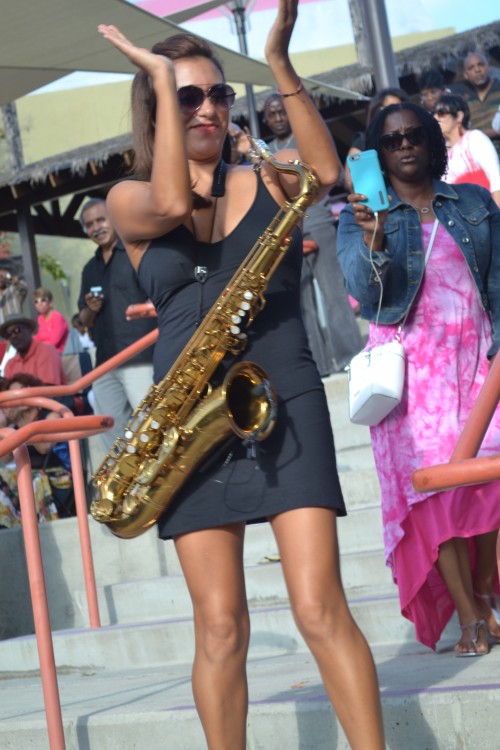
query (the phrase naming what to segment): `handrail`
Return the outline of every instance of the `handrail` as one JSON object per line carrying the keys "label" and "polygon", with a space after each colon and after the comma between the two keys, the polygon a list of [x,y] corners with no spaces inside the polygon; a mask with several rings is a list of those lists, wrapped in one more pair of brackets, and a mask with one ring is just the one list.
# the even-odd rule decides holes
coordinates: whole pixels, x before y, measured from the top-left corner
{"label": "handrail", "polygon": [[[0,450],[3,456],[7,451],[6,447],[13,451],[15,460],[22,520],[22,527],[39,660],[50,750],[65,750],[65,741],[54,652],[41,549],[30,462],[26,443],[35,441],[42,436],[58,439],[65,439],[74,434],[94,434],[108,428],[114,422],[111,418],[97,415],[73,417],[69,409],[57,402],[46,399],[32,399],[47,408],[60,413],[63,419],[49,419],[37,426],[49,429],[32,429],[37,423],[28,424],[17,430],[10,428],[0,428]],[[80,452],[77,440],[70,440],[72,468],[74,457],[78,453],[81,482],[81,488],[75,487],[75,500],[79,517],[88,522]],[[81,513],[83,504],[85,513]],[[80,527],[80,539],[83,539]]]}
{"label": "handrail", "polygon": [[129,305],[126,309],[125,314],[127,320],[131,320],[141,318],[150,318],[157,317],[157,312],[155,307],[153,303],[150,301],[145,303],[138,303]]}
{"label": "handrail", "polygon": [[[59,397],[75,395],[90,386],[100,377],[106,374],[115,368],[120,366],[137,354],[155,343],[158,337],[158,329],[156,328],[123,350],[75,381],[71,384],[59,385],[48,385],[31,387],[22,389],[22,392],[28,396],[36,396]],[[0,406],[18,397],[20,389],[0,392]]]}
{"label": "handrail", "polygon": [[[38,405],[43,402],[31,402],[27,399],[58,397],[75,395],[89,386],[100,377],[155,343],[158,337],[158,329],[154,329],[94,369],[71,384],[61,385],[46,385],[0,392],[0,408],[8,404],[19,405],[20,403]],[[72,465],[75,469],[74,474],[75,502],[79,528],[83,564],[86,581],[91,627],[99,627],[100,625],[95,592],[95,579],[92,558],[84,482],[80,451],[76,441],[92,433],[86,429],[91,422],[79,421],[80,428],[76,428],[73,422],[66,422],[69,431],[64,439],[68,439]],[[48,441],[61,432],[50,433],[50,420],[44,420],[21,428],[16,431],[18,443],[14,437],[0,442],[0,456],[12,451],[15,444],[19,445],[22,440],[32,441],[34,435],[44,435]],[[67,408],[52,400],[47,408],[62,414],[66,420],[75,419],[83,420],[95,418],[97,416],[75,418]],[[101,426],[95,430],[100,432],[113,426],[114,422],[112,417],[97,417]],[[81,500],[76,499],[81,496]]]}
{"label": "handrail", "polygon": [[75,395],[93,384],[96,380],[155,343],[158,337],[157,328],[71,384],[61,385],[47,385],[0,392],[0,405],[41,405],[64,416],[64,430],[59,420],[49,419],[26,425],[15,431],[10,428],[0,428],[0,456],[13,451],[16,464],[22,519],[22,524],[40,664],[49,739],[50,750],[65,750],[65,744],[45,583],[29,456],[25,442],[35,442],[43,437],[47,440],[68,440],[73,474],[74,490],[91,628],[100,626],[89,530],[85,488],[78,440],[112,427],[114,423],[112,417],[96,415],[74,417],[68,408],[53,399],[59,397]]}
{"label": "handrail", "polygon": [[[465,425],[449,463],[422,468],[412,473],[412,481],[414,488],[419,492],[429,492],[445,490],[470,484],[479,484],[500,479],[500,454],[484,457],[476,457],[500,401],[500,354],[496,355]],[[500,533],[499,531],[496,550],[498,573],[500,578]]]}
{"label": "handrail", "polygon": [[79,533],[83,570],[86,589],[90,628],[100,628],[100,620],[96,585],[91,546],[86,495],[81,456],[78,440],[91,434],[95,434],[111,427],[114,423],[111,417],[98,415],[74,416],[68,407],[54,400],[43,397],[27,397],[24,393],[30,389],[16,389],[17,398],[9,402],[14,405],[38,406],[60,414],[63,419],[55,418],[32,422],[8,433],[0,441],[0,457],[14,451],[22,444],[33,444],[41,439],[52,441],[68,440],[70,454],[75,502]]}
{"label": "handrail", "polygon": [[[58,418],[48,419],[38,422],[33,422],[12,431],[10,435],[0,440],[0,458],[11,452],[21,444],[32,444],[42,439],[52,442],[64,440],[77,440],[90,435],[99,433],[113,426],[114,421],[111,417],[99,415],[74,416],[68,408],[56,401],[39,397],[12,400],[13,405],[40,406],[44,408],[48,408],[52,411],[61,411],[60,406],[72,415],[67,417],[64,426],[64,435],[61,434],[61,424]],[[52,401],[50,408],[44,404]]]}
{"label": "handrail", "polygon": [[495,357],[458,441],[449,463],[426,467],[414,471],[412,475],[412,482],[415,489],[419,492],[427,492],[438,491],[460,486],[488,482],[500,478],[500,455],[478,458],[477,454],[500,400],[500,355]]}

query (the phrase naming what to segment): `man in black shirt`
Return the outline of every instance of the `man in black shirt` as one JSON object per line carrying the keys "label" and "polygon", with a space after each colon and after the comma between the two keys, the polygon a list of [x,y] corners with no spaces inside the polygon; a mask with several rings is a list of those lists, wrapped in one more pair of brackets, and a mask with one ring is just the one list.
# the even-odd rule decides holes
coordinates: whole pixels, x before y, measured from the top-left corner
{"label": "man in black shirt", "polygon": [[[137,276],[108,216],[105,201],[93,198],[82,207],[80,219],[84,232],[98,247],[94,255],[83,268],[79,300],[80,318],[84,325],[92,329],[96,350],[96,365],[100,365],[156,327],[156,320],[145,318],[127,321],[125,311],[130,304],[145,303],[147,298],[139,283]],[[97,412],[112,415],[115,421],[114,429],[101,435],[107,451],[118,434],[122,434],[132,411],[141,401],[152,383],[152,350],[151,346],[120,367],[116,368],[96,381],[93,387]]]}
{"label": "man in black shirt", "polygon": [[492,121],[500,105],[500,81],[492,78],[489,64],[485,56],[478,52],[469,52],[464,60],[463,74],[469,88],[468,94],[460,91],[452,91],[466,99],[470,110],[472,127],[482,130],[492,141],[500,157],[500,133],[492,128]]}

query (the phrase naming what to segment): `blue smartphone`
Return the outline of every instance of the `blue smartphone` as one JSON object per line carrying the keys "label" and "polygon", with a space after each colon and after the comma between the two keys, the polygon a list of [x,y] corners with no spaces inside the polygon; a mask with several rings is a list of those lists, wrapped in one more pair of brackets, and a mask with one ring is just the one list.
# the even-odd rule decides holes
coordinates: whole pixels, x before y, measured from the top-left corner
{"label": "blue smartphone", "polygon": [[347,160],[352,179],[353,191],[366,196],[367,200],[363,202],[373,211],[381,211],[389,208],[389,200],[386,186],[383,174],[380,165],[377,152],[373,149],[349,155]]}

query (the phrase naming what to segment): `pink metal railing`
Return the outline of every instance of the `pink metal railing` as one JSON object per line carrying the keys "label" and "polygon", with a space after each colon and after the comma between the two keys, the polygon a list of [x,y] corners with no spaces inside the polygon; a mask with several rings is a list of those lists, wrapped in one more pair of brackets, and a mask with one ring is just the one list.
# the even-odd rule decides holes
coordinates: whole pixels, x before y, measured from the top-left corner
{"label": "pink metal railing", "polygon": [[[37,405],[60,413],[63,419],[48,419],[26,425],[17,430],[8,427],[0,430],[0,456],[13,452],[16,465],[24,542],[33,612],[49,741],[50,750],[65,750],[65,743],[48,605],[46,591],[30,461],[26,445],[42,439],[53,441],[69,439],[70,443],[71,459],[78,454],[81,469],[81,459],[77,440],[83,437],[100,432],[112,426],[112,418],[97,415],[74,417],[67,408],[49,399],[42,398],[28,399],[12,399],[12,405]],[[75,502],[85,505],[85,519],[86,515],[85,488],[82,481],[81,489],[75,488]],[[94,599],[91,619],[98,619],[97,598]],[[89,573],[93,576],[93,569]]]}
{"label": "pink metal railing", "polygon": [[[491,365],[490,370],[465,425],[449,463],[419,469],[412,474],[412,482],[415,489],[420,492],[438,491],[469,484],[478,484],[500,479],[500,455],[477,457],[478,452],[500,400],[500,355],[497,355]],[[500,533],[497,543],[497,560],[500,577]]]}
{"label": "pink metal railing", "polygon": [[100,621],[89,529],[85,487],[81,457],[78,440],[111,428],[114,424],[112,417],[96,415],[75,417],[67,407],[52,399],[56,397],[75,395],[90,386],[95,380],[124,363],[141,351],[155,343],[159,333],[156,329],[70,385],[42,386],[0,392],[0,406],[36,405],[61,414],[63,419],[47,419],[26,425],[16,430],[9,428],[0,429],[0,457],[13,452],[16,466],[30,590],[39,658],[50,750],[65,750],[65,743],[49,614],[30,462],[26,445],[44,439],[53,442],[68,440],[69,445],[81,550],[90,622],[91,627],[100,627]]}
{"label": "pink metal railing", "polygon": [[[10,404],[28,404],[28,399],[38,397],[54,398],[74,395],[84,390],[100,377],[116,367],[121,365],[141,351],[150,346],[156,341],[159,330],[155,329],[104,363],[70,384],[64,385],[46,385],[0,392],[0,408]],[[75,443],[72,448],[70,441],[70,454],[75,492],[75,501],[77,513],[83,567],[85,578],[89,616],[91,627],[100,627],[98,610],[95,577],[93,571],[93,566],[83,474],[79,446]],[[0,457],[13,449],[7,447],[3,448],[0,442]],[[56,405],[51,411],[59,411],[60,403],[52,402]],[[108,429],[113,424],[112,419],[108,424]],[[78,502],[77,497],[81,498]]]}

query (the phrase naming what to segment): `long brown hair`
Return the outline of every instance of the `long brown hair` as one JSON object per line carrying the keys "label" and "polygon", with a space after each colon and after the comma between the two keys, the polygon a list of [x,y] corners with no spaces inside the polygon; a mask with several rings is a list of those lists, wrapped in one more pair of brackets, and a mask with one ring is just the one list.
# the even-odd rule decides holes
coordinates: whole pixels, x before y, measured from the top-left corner
{"label": "long brown hair", "polygon": [[[135,75],[132,86],[131,102],[132,116],[132,125],[134,140],[134,173],[140,179],[149,180],[151,175],[153,160],[154,134],[156,111],[156,98],[150,76],[142,70]],[[222,67],[209,44],[203,39],[191,34],[183,34],[172,36],[154,45],[151,50],[155,54],[162,55],[172,60],[193,57],[203,57],[209,59],[219,70],[224,77]]]}

